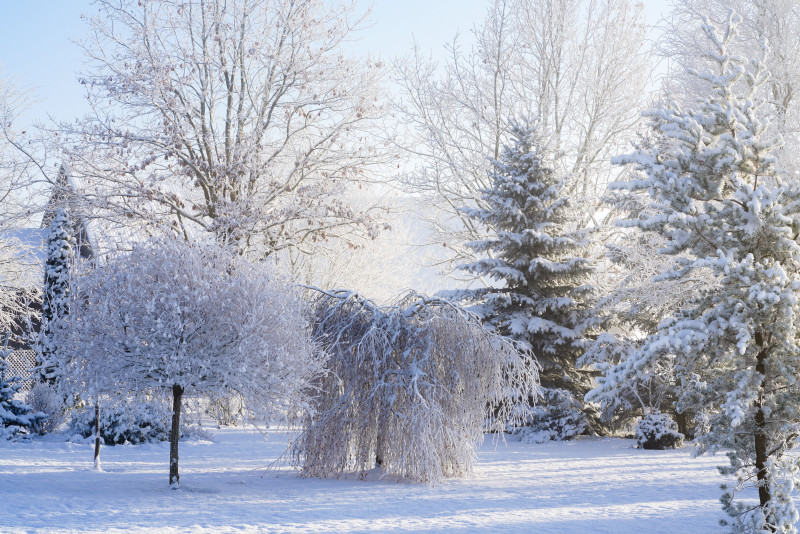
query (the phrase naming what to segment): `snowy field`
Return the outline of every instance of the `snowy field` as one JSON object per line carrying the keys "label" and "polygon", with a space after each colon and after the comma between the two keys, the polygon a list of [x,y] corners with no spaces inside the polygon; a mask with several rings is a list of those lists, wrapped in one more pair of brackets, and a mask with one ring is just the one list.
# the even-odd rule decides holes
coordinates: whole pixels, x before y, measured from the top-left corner
{"label": "snowy field", "polygon": [[383,480],[323,480],[299,478],[289,467],[266,471],[265,467],[278,457],[286,445],[286,434],[271,434],[267,440],[249,429],[229,428],[214,431],[214,441],[181,442],[181,490],[168,490],[168,444],[104,447],[102,451],[103,472],[92,471],[92,446],[58,441],[52,436],[29,443],[0,443],[0,533],[56,532],[180,532],[225,533],[231,532],[302,533],[416,532],[461,533],[467,532],[665,534],[722,532],[718,485],[723,481],[713,467],[726,461],[725,456],[689,458],[689,447],[674,451],[646,451],[632,448],[633,441],[620,439],[582,439],[574,442],[531,445],[511,441],[494,446],[488,441],[480,450],[476,471],[471,478],[451,480],[433,487]]}

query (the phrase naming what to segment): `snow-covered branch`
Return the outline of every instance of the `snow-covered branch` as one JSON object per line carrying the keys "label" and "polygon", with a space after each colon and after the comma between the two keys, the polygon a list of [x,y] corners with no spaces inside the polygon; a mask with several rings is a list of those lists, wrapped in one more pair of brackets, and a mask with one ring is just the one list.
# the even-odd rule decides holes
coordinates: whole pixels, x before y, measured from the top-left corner
{"label": "snow-covered branch", "polygon": [[377,228],[374,210],[359,210],[346,201],[346,190],[355,182],[368,180],[370,168],[381,163],[388,152],[379,149],[371,133],[384,110],[377,93],[381,64],[349,58],[342,47],[361,24],[352,6],[315,0],[253,0],[172,2],[167,0],[121,1],[99,0],[97,16],[89,19],[89,38],[83,43],[90,69],[83,77],[94,113],[78,125],[63,124],[60,132],[75,175],[84,185],[95,214],[118,221],[170,222],[187,237],[206,231],[258,259],[316,236],[356,233],[373,236]]}
{"label": "snow-covered branch", "polygon": [[[262,421],[267,417],[304,413],[309,407],[310,383],[322,373],[325,353],[316,350],[302,301],[287,282],[260,265],[252,264],[231,251],[212,244],[194,244],[166,239],[135,246],[131,253],[115,257],[75,282],[71,311],[55,332],[55,344],[66,387],[89,398],[100,393],[141,392],[156,389],[172,389],[174,400],[173,436],[179,426],[180,400],[183,393],[222,396],[235,394],[244,399],[246,412]],[[171,474],[170,483],[177,482],[177,466]],[[177,448],[173,457],[177,465]]]}
{"label": "snow-covered branch", "polygon": [[471,471],[475,447],[487,430],[503,430],[507,422],[518,423],[525,419],[530,401],[537,397],[537,366],[531,356],[520,353],[515,344],[484,329],[477,317],[445,301],[409,294],[392,306],[382,307],[352,292],[309,289],[315,308],[314,337],[330,355],[329,372],[317,386],[321,394],[315,404],[317,415],[309,421],[295,448],[294,458],[308,476],[328,477],[350,472],[364,472],[378,465],[386,472],[416,480],[432,482],[448,476],[460,476]]}

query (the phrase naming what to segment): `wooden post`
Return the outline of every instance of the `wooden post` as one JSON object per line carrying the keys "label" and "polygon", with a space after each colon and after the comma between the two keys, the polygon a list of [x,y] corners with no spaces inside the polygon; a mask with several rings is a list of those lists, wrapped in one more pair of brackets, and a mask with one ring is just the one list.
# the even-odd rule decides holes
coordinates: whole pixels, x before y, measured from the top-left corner
{"label": "wooden post", "polygon": [[96,419],[95,428],[95,438],[94,461],[94,469],[99,470],[101,469],[100,464],[100,447],[101,443],[100,428],[100,409],[99,398],[97,396],[95,406],[95,415]]}
{"label": "wooden post", "polygon": [[181,404],[184,389],[180,386],[176,384],[172,387],[173,393],[173,410],[172,423],[170,437],[170,461],[169,484],[172,489],[178,489],[179,485],[179,478],[178,463],[179,459],[178,450],[178,444],[180,436],[180,426]]}

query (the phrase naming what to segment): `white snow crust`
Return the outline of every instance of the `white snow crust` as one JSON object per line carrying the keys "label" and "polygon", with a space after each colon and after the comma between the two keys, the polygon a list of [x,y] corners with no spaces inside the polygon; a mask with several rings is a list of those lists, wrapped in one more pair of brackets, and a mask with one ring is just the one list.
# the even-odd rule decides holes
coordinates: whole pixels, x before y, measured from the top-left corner
{"label": "white snow crust", "polygon": [[267,440],[251,428],[225,428],[214,431],[214,441],[187,441],[181,444],[181,490],[168,490],[169,443],[128,446],[102,447],[103,472],[92,471],[92,445],[62,442],[63,436],[52,435],[25,443],[0,443],[0,532],[12,534],[69,532],[106,533],[319,533],[418,532],[442,533],[570,533],[659,534],[722,532],[718,485],[723,481],[714,466],[727,463],[725,456],[690,458],[690,447],[667,451],[635,450],[633,440],[590,438],[533,445],[510,441],[494,445],[489,438],[480,449],[473,477],[450,480],[432,487],[381,478],[375,471],[342,479],[308,479],[287,467],[264,469],[284,452],[289,434],[271,430]]}

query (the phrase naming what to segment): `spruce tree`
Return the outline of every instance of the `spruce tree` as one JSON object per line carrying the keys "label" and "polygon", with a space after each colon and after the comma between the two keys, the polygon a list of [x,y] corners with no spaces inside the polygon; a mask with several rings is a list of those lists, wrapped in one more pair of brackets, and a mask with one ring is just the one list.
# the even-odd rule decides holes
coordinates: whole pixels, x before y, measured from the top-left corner
{"label": "spruce tree", "polygon": [[488,239],[467,243],[474,252],[485,257],[461,268],[476,276],[493,280],[492,287],[468,291],[465,296],[477,302],[476,309],[490,327],[522,343],[531,349],[542,367],[540,377],[543,388],[568,390],[572,396],[570,403],[580,407],[589,385],[588,375],[576,369],[576,361],[582,354],[586,341],[585,336],[593,292],[590,280],[593,268],[586,254],[589,243],[588,230],[576,230],[577,212],[566,194],[568,181],[558,176],[551,159],[553,154],[548,150],[534,127],[521,123],[511,124],[512,141],[491,164],[490,176],[492,187],[481,192],[487,209],[463,209],[468,216],[487,227],[492,234]]}
{"label": "spruce tree", "polygon": [[63,208],[58,210],[50,225],[47,241],[47,256],[44,277],[44,288],[42,300],[42,320],[37,353],[37,374],[40,381],[53,385],[57,382],[58,372],[56,368],[54,354],[57,349],[53,337],[53,332],[58,326],[58,319],[68,314],[70,293],[70,276],[74,255],[74,245],[73,228],[67,211]]}
{"label": "spruce tree", "polygon": [[[720,471],[735,477],[737,484],[724,492],[722,500],[725,509],[733,518],[733,532],[762,533],[795,533],[798,514],[791,494],[800,482],[796,449],[800,442],[800,331],[798,295],[800,288],[800,188],[775,168],[774,153],[783,143],[762,118],[763,91],[769,75],[764,66],[764,57],[747,61],[728,52],[741,18],[732,13],[726,26],[720,30],[705,21],[704,30],[714,49],[707,55],[716,72],[695,73],[708,88],[708,96],[684,110],[673,104],[649,112],[656,141],[643,144],[636,152],[618,160],[633,167],[636,177],[615,187],[650,195],[650,208],[639,217],[623,223],[666,237],[662,252],[674,257],[673,266],[660,278],[687,281],[699,276],[710,278],[711,285],[661,324],[639,351],[606,374],[606,383],[630,380],[664,362],[673,361],[678,391],[678,409],[704,415],[696,441],[699,453],[726,450],[731,464]],[[759,498],[755,506],[734,501],[735,492],[750,487]]]}

